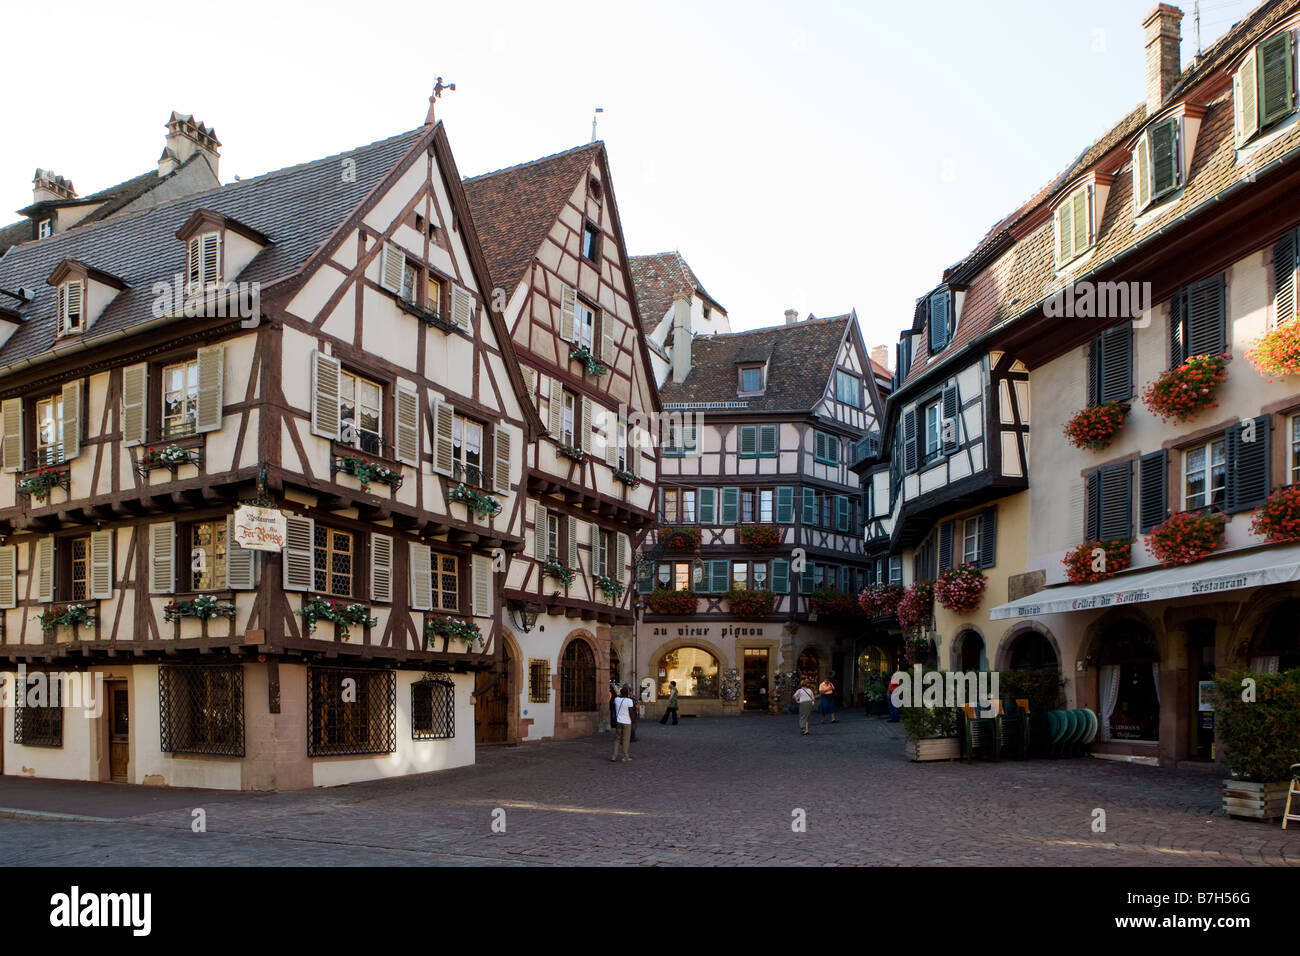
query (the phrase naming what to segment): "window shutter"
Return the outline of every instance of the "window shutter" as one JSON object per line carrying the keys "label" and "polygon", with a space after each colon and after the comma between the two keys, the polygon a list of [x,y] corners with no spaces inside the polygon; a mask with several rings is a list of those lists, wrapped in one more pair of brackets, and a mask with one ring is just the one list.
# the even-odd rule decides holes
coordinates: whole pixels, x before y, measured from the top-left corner
{"label": "window shutter", "polygon": [[560,338],[566,342],[573,342],[575,337],[575,317],[577,300],[575,289],[565,286],[562,291],[561,319],[560,324]]}
{"label": "window shutter", "polygon": [[78,379],[63,386],[61,392],[63,423],[63,457],[65,461],[78,457],[80,452],[81,432],[82,381]]}
{"label": "window shutter", "polygon": [[203,288],[221,282],[220,236],[216,233],[211,233],[201,236],[202,264],[202,277],[201,284]]}
{"label": "window shutter", "polygon": [[629,472],[634,476],[639,477],[641,469],[641,449],[639,431],[636,426],[629,426],[627,430],[626,462]]}
{"label": "window shutter", "polygon": [[645,559],[637,563],[636,570],[637,579],[636,588],[638,594],[644,595],[648,594],[655,589],[655,569],[653,564]]}
{"label": "window shutter", "polygon": [[1226,349],[1226,321],[1224,276],[1220,274],[1189,286],[1187,292],[1187,356],[1221,355]]}
{"label": "window shutter", "polygon": [[835,495],[836,522],[836,531],[849,531],[849,504],[847,496],[841,495]]}
{"label": "window shutter", "polygon": [[1072,203],[1067,201],[1057,209],[1054,216],[1057,236],[1057,264],[1062,264],[1072,259],[1073,222]]}
{"label": "window shutter", "polygon": [[1170,304],[1170,369],[1177,369],[1187,357],[1184,321],[1186,290],[1181,290],[1172,297]]}
{"label": "window shutter", "polygon": [[730,590],[730,564],[727,559],[710,561],[709,589],[712,593],[725,594]]}
{"label": "window shutter", "polygon": [[1229,426],[1225,437],[1227,484],[1225,498],[1226,509],[1230,512],[1248,511],[1266,502],[1269,493],[1270,439],[1270,416],[1264,415],[1253,419],[1253,441],[1247,441],[1242,437],[1251,431],[1252,426],[1246,422]]}
{"label": "window shutter", "polygon": [[370,542],[370,563],[371,599],[376,602],[387,603],[392,602],[393,537],[372,532]]}
{"label": "window shutter", "polygon": [[430,545],[411,543],[409,547],[409,571],[410,605],[413,610],[433,610],[432,598],[433,588],[433,560]]}
{"label": "window shutter", "polygon": [[341,364],[338,360],[319,351],[312,351],[312,433],[334,440],[338,439],[340,426],[340,380]]}
{"label": "window shutter", "polygon": [[1125,539],[1132,537],[1132,467],[1130,462],[1124,462],[1102,468],[1100,489],[1101,509],[1100,534],[1102,540]]}
{"label": "window shutter", "polygon": [[845,566],[841,566],[838,571],[838,589],[845,594],[849,594],[852,590],[852,568]]}
{"label": "window shutter", "polygon": [[202,272],[201,237],[197,236],[190,239],[187,245],[187,295],[191,294],[201,288]]}
{"label": "window shutter", "polygon": [[1132,369],[1132,323],[1126,323],[1103,332],[1098,340],[1100,354],[1098,392],[1099,402],[1104,403],[1129,400],[1133,394]]}
{"label": "window shutter", "polygon": [[1163,450],[1142,456],[1139,462],[1139,531],[1144,534],[1164,521],[1167,513],[1167,450]]}
{"label": "window shutter", "polygon": [[472,576],[472,612],[474,617],[491,617],[492,611],[492,562],[488,556],[475,554],[472,558],[471,566]]}
{"label": "window shutter", "polygon": [[616,537],[616,580],[626,587],[628,580],[627,566],[628,564],[629,542],[627,535],[619,532]]}
{"label": "window shutter", "polygon": [[800,576],[800,594],[811,594],[814,589],[816,581],[816,563],[809,560],[806,564],[805,569]]}
{"label": "window shutter", "polygon": [[958,390],[955,385],[944,389],[942,393],[942,429],[943,449],[945,454],[951,454],[960,448],[960,420],[958,404]]}
{"label": "window shutter", "polygon": [[739,453],[741,457],[755,457],[757,450],[757,427],[752,425],[749,425],[740,427],[739,444]]}
{"label": "window shutter", "polygon": [[22,470],[23,458],[23,419],[21,398],[5,399],[0,405],[0,417],[3,428],[2,452],[4,472],[17,472]]}
{"label": "window shutter", "polygon": [[511,432],[505,425],[495,425],[494,430],[494,491],[503,494],[509,493],[510,487],[511,461]]}
{"label": "window shutter", "polygon": [[1139,212],[1149,204],[1151,198],[1150,155],[1150,141],[1148,135],[1144,133],[1139,140],[1134,152],[1132,164],[1133,193],[1136,210]]}
{"label": "window shutter", "polygon": [[114,532],[110,530],[93,532],[90,537],[90,569],[87,595],[90,600],[110,600],[113,595],[113,546]]}
{"label": "window shutter", "polygon": [[602,311],[599,317],[601,329],[601,361],[612,368],[616,360],[616,350],[614,330],[617,321],[613,314],[607,311]]}
{"label": "window shutter", "polygon": [[175,560],[176,544],[176,530],[174,522],[150,524],[150,594],[168,594],[174,592],[176,584]]}
{"label": "window shutter", "polygon": [[298,516],[286,516],[286,542],[283,552],[283,588],[287,591],[310,591],[314,589],[313,559],[314,555],[314,519]]}
{"label": "window shutter", "polygon": [[123,442],[126,447],[142,444],[146,441],[147,418],[146,413],[148,365],[144,363],[126,367],[122,371],[122,420]]}
{"label": "window shutter", "polygon": [[1253,136],[1259,127],[1258,90],[1256,63],[1256,50],[1252,49],[1243,59],[1242,64],[1234,78],[1234,98],[1236,145],[1240,147]]}
{"label": "window shutter", "polygon": [[414,389],[398,385],[394,394],[395,447],[396,457],[399,461],[416,468],[419,468],[419,395]]}
{"label": "window shutter", "polygon": [[547,508],[541,504],[536,504],[534,516],[534,557],[544,561],[548,559],[548,533]]}
{"label": "window shutter", "polygon": [[1291,232],[1278,241],[1273,247],[1274,297],[1274,321],[1275,325],[1289,321],[1297,317],[1297,248],[1299,244],[1300,233]]}
{"label": "window shutter", "polygon": [[474,308],[474,304],[471,296],[468,291],[454,284],[451,289],[451,317],[454,324],[464,331],[471,331]]}
{"label": "window shutter", "polygon": [[811,526],[817,524],[817,508],[816,493],[814,489],[810,488],[802,488],[802,495],[803,502],[802,511],[802,524]]}
{"label": "window shutter", "polygon": [[435,396],[433,402],[435,447],[434,452],[434,469],[437,473],[449,476],[453,473],[454,458],[453,437],[453,427],[454,409]]}
{"label": "window shutter", "polygon": [[16,576],[16,546],[10,545],[0,547],[0,609],[11,609],[17,607]]}
{"label": "window shutter", "polygon": [[234,515],[229,515],[226,520],[226,587],[231,590],[251,590],[255,588],[254,562],[254,550],[242,548],[235,540],[235,526]]}
{"label": "window shutter", "polygon": [[903,412],[903,438],[904,472],[909,474],[917,469],[917,452],[916,413],[915,408],[910,408]]}
{"label": "window shutter", "polygon": [[981,568],[985,568],[993,566],[996,560],[996,542],[997,538],[996,527],[996,507],[992,507],[985,510],[981,516],[981,526],[980,539],[981,547],[979,560]]}
{"label": "window shutter", "polygon": [[1286,30],[1267,38],[1258,46],[1259,96],[1259,120],[1261,126],[1268,125],[1291,112],[1294,94],[1294,76],[1292,41],[1292,31]]}
{"label": "window shutter", "polygon": [[953,547],[954,521],[945,521],[939,526],[938,541],[938,561],[939,569],[943,570],[953,566]]}
{"label": "window shutter", "polygon": [[1181,173],[1179,166],[1179,144],[1178,139],[1179,121],[1176,117],[1160,124],[1151,130],[1150,136],[1151,164],[1151,198],[1157,198],[1175,189],[1180,185]]}
{"label": "window shutter", "polygon": [[54,538],[46,536],[37,540],[36,569],[37,601],[41,603],[52,603],[54,596]]}
{"label": "window shutter", "polygon": [[579,567],[578,556],[578,545],[579,523],[575,516],[567,516],[567,567],[575,570]]}
{"label": "window shutter", "polygon": [[618,464],[619,441],[622,431],[620,427],[614,420],[614,416],[606,412],[603,416],[602,438],[604,445],[604,460],[606,465],[611,468],[617,468]]}
{"label": "window shutter", "polygon": [[600,537],[601,531],[600,526],[595,522],[590,522],[589,527],[589,556],[588,567],[589,573],[593,575],[606,573],[606,569],[600,565],[599,558]]}
{"label": "window shutter", "polygon": [[1101,505],[1100,493],[1101,479],[1101,473],[1099,469],[1089,474],[1086,479],[1085,512],[1085,523],[1084,536],[1089,541],[1095,541],[1100,539],[1100,527]]}
{"label": "window shutter", "polygon": [[576,425],[581,434],[579,445],[583,452],[589,454],[591,450],[591,425],[593,417],[593,403],[589,397],[583,396],[581,400],[581,421]]}
{"label": "window shutter", "polygon": [[721,524],[736,524],[739,520],[739,509],[740,489],[736,487],[727,487],[722,489],[722,507]]}
{"label": "window shutter", "polygon": [[789,594],[789,561],[782,559],[772,561],[772,589],[775,594]]}
{"label": "window shutter", "polygon": [[563,396],[563,387],[558,378],[552,378],[550,382],[549,415],[549,429],[553,437],[558,438],[561,432],[562,424]]}
{"label": "window shutter", "polygon": [[948,343],[949,313],[951,301],[951,294],[949,290],[943,290],[931,296],[929,303],[928,323],[929,327],[929,347],[932,354],[945,349]]}
{"label": "window shutter", "polygon": [[219,345],[197,349],[198,378],[197,431],[203,433],[219,430],[222,426],[223,412],[224,346]]}
{"label": "window shutter", "polygon": [[711,488],[699,488],[697,496],[697,512],[699,525],[712,525],[716,523],[716,505],[717,489]]}
{"label": "window shutter", "polygon": [[771,457],[777,454],[777,444],[778,430],[775,424],[761,426],[759,433],[759,453],[760,457]]}
{"label": "window shutter", "polygon": [[793,508],[794,490],[793,486],[781,486],[776,488],[775,496],[776,500],[775,511],[775,519],[778,524],[791,524],[794,519]]}
{"label": "window shutter", "polygon": [[381,255],[381,274],[380,283],[383,288],[395,293],[401,293],[405,269],[405,255],[398,247],[391,243],[385,242]]}
{"label": "window shutter", "polygon": [[1073,235],[1072,254],[1077,255],[1088,248],[1091,244],[1089,197],[1090,187],[1085,186],[1076,191],[1071,198],[1073,209]]}

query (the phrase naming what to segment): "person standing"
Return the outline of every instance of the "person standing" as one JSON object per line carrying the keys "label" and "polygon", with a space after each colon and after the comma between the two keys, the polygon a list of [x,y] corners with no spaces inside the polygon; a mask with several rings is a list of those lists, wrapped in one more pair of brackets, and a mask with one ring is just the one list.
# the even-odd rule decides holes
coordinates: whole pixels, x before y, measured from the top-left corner
{"label": "person standing", "polygon": [[828,678],[821,682],[818,689],[820,697],[819,702],[819,723],[824,723],[827,715],[831,716],[831,723],[838,723],[834,698],[835,688],[833,682]]}
{"label": "person standing", "polygon": [[615,733],[613,754],[611,758],[611,762],[619,760],[619,753],[621,747],[624,762],[630,761],[629,749],[636,705],[631,696],[631,692],[629,686],[623,686],[619,697],[615,699]]}
{"label": "person standing", "polygon": [[808,735],[810,719],[815,699],[812,689],[812,682],[805,680],[793,696],[793,700],[799,707],[799,725],[803,735]]}
{"label": "person standing", "polygon": [[619,687],[615,680],[611,679],[609,682],[609,723],[611,731],[616,733],[616,712],[615,703],[619,696]]}
{"label": "person standing", "polygon": [[666,724],[671,714],[672,725],[676,726],[678,723],[678,693],[677,686],[675,681],[670,681],[670,695],[668,699],[665,711],[659,722],[661,724]]}
{"label": "person standing", "polygon": [[886,692],[889,705],[889,722],[895,723],[900,722],[901,712],[894,699],[894,692],[901,682],[899,673],[896,672],[891,678]]}

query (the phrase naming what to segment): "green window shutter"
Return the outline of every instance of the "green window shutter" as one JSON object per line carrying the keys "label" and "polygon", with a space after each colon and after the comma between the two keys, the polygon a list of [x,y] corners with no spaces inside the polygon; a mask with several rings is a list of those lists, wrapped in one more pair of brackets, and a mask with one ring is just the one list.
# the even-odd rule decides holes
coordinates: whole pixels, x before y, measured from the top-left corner
{"label": "green window shutter", "polygon": [[1176,189],[1181,183],[1181,165],[1179,161],[1179,119],[1173,118],[1159,124],[1150,131],[1151,198],[1158,198]]}
{"label": "green window shutter", "polygon": [[709,589],[711,593],[722,594],[727,592],[730,588],[730,562],[725,559],[709,561]]}
{"label": "green window shutter", "polygon": [[910,408],[904,411],[902,418],[903,444],[903,457],[904,473],[910,473],[916,471],[918,464],[916,422],[916,408]]}
{"label": "green window shutter", "polygon": [[665,522],[665,491],[662,487],[658,489],[658,502],[657,517],[659,522]]}
{"label": "green window shutter", "polygon": [[775,519],[778,524],[791,524],[794,519],[793,515],[794,509],[793,505],[794,491],[793,486],[781,486],[776,488],[776,498]]}
{"label": "green window shutter", "polygon": [[1279,325],[1297,317],[1297,252],[1300,247],[1300,233],[1292,232],[1280,239],[1273,248],[1273,266],[1275,286],[1274,303],[1274,324]]}
{"label": "green window shutter", "polygon": [[1072,204],[1068,201],[1056,210],[1055,214],[1057,238],[1057,264],[1065,263],[1073,257],[1072,253],[1073,227]]}
{"label": "green window shutter", "polygon": [[772,562],[772,589],[774,593],[781,594],[789,594],[789,570],[790,566],[787,560],[778,559]]}
{"label": "green window shutter", "polygon": [[1082,187],[1074,193],[1070,200],[1073,207],[1073,240],[1072,251],[1074,255],[1078,255],[1091,245],[1089,198],[1090,187]]}
{"label": "green window shutter", "polygon": [[836,530],[841,531],[849,531],[849,502],[847,496],[843,495],[835,495],[836,522]]}
{"label": "green window shutter", "polygon": [[1086,479],[1085,510],[1085,537],[1089,542],[1100,540],[1100,527],[1101,509],[1100,496],[1101,474],[1099,469],[1088,475]]}
{"label": "green window shutter", "polygon": [[1289,114],[1293,110],[1294,90],[1294,78],[1292,32],[1288,30],[1271,36],[1258,46],[1259,112],[1259,126],[1266,126]]}
{"label": "green window shutter", "polygon": [[1220,274],[1190,285],[1187,290],[1186,305],[1186,356],[1222,355],[1227,350],[1225,292],[1224,275]]}
{"label": "green window shutter", "polygon": [[990,507],[982,513],[980,521],[980,541],[981,547],[979,560],[981,568],[993,567],[996,560],[996,507]]}
{"label": "green window shutter", "polygon": [[817,521],[817,509],[816,494],[813,488],[802,488],[802,523],[805,525],[815,525]]}
{"label": "green window shutter", "polygon": [[805,571],[801,573],[800,586],[800,594],[811,594],[814,589],[816,573],[816,563],[809,561],[806,565]]}
{"label": "green window shutter", "polygon": [[698,517],[700,525],[712,525],[716,523],[716,507],[717,489],[711,488],[700,488],[698,492]]}
{"label": "green window shutter", "polygon": [[736,487],[722,488],[722,509],[721,524],[736,524],[739,520],[739,505],[740,489]]}
{"label": "green window shutter", "polygon": [[[1230,512],[1248,511],[1266,502],[1269,493],[1270,435],[1270,423],[1268,414],[1230,426],[1225,434],[1227,483],[1225,509]],[[1246,436],[1254,439],[1247,442]]]}
{"label": "green window shutter", "polygon": [[741,458],[754,458],[757,452],[757,427],[752,425],[741,426],[739,438],[739,454]]}
{"label": "green window shutter", "polygon": [[759,457],[776,457],[778,449],[777,444],[778,425],[772,424],[761,426],[759,434]]}
{"label": "green window shutter", "polygon": [[951,292],[946,289],[931,295],[928,306],[929,348],[932,354],[940,351],[947,347],[949,339],[949,334],[951,302]]}

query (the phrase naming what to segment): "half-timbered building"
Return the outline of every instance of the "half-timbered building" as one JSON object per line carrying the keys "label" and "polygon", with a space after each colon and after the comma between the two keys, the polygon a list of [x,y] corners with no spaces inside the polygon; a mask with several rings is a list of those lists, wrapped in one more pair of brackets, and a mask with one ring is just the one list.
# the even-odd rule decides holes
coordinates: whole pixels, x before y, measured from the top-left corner
{"label": "half-timbered building", "polygon": [[644,333],[651,356],[656,386],[663,387],[672,372],[675,344],[698,336],[729,333],[731,329],[727,312],[704,288],[687,262],[678,251],[630,257],[630,264]]}
{"label": "half-timbered building", "polygon": [[[474,673],[502,666],[501,599],[506,558],[524,542],[526,449],[540,427],[498,308],[445,131],[431,118],[424,127],[371,145],[14,246],[0,264],[0,356],[3,446],[0,517],[0,663],[23,676],[5,710],[4,773],[219,788],[283,790],[465,765],[474,761]],[[30,692],[62,674],[103,687],[98,707],[50,706]]]}

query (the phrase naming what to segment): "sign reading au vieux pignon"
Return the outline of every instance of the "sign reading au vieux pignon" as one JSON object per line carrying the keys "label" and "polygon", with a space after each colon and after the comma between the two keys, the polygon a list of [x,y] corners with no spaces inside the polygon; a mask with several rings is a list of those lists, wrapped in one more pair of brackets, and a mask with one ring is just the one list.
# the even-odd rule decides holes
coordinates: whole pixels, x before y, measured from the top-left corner
{"label": "sign reading au vieux pignon", "polygon": [[238,545],[246,549],[279,552],[284,548],[287,528],[284,515],[277,509],[252,506],[239,506],[235,511],[234,526],[235,539]]}

